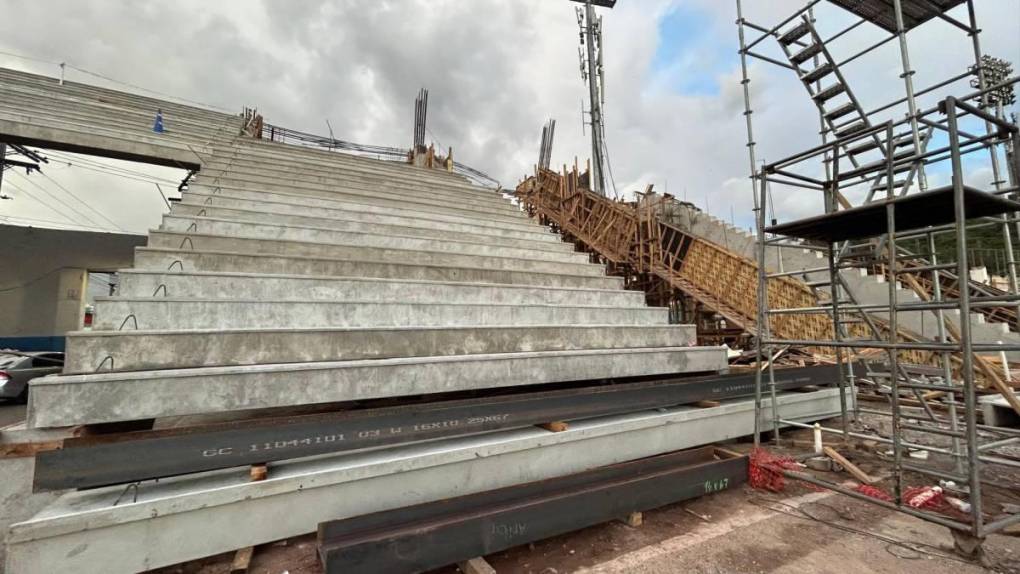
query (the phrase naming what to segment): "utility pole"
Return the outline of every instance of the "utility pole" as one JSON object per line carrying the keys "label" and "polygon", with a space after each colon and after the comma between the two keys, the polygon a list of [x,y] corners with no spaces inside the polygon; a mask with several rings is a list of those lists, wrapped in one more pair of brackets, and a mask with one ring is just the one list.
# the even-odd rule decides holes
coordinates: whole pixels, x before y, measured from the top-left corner
{"label": "utility pole", "polygon": [[586,46],[586,53],[579,49],[580,65],[582,77],[588,83],[590,100],[589,108],[592,137],[592,155],[590,179],[590,188],[597,194],[605,196],[604,158],[602,106],[604,102],[605,82],[602,55],[603,50],[601,17],[596,17],[594,6],[611,8],[615,6],[616,0],[571,0],[585,4],[584,8],[576,8],[578,23],[581,30],[580,37],[582,46]]}

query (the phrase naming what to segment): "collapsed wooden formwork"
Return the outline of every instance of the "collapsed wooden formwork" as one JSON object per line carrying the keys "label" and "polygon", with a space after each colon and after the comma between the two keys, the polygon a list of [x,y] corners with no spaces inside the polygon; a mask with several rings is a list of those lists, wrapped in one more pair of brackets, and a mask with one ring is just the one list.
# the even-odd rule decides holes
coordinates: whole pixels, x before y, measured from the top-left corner
{"label": "collapsed wooden formwork", "polygon": [[[690,234],[669,221],[669,210],[677,204],[670,197],[649,193],[639,194],[636,202],[615,201],[592,192],[586,186],[587,176],[575,166],[560,173],[540,168],[516,187],[515,195],[530,215],[558,229],[581,248],[607,263],[610,272],[624,277],[629,287],[645,290],[649,304],[674,307],[677,302],[690,301],[685,307],[709,311],[725,320],[725,331],[700,328],[705,324],[695,316],[684,317],[698,324],[700,343],[707,344],[746,342],[757,327],[758,266],[756,262],[714,243]],[[784,339],[823,340],[832,337],[833,321],[827,314],[782,314],[771,318],[770,325],[773,336]],[[828,302],[806,283],[792,276],[770,278],[767,283],[768,308],[815,308]],[[979,385],[1002,394],[1020,414],[1020,404],[1012,392],[1013,383],[1007,381],[987,357],[974,355],[975,379]],[[932,351],[901,351],[898,358],[902,363],[939,366],[939,357]],[[924,299],[930,287],[920,274],[904,274],[904,282]],[[845,325],[848,337],[868,338],[868,327],[858,322]],[[821,360],[832,360],[833,348],[810,348]],[[920,336],[901,327],[897,336],[903,341],[920,341]],[[871,316],[870,320],[885,336],[888,326],[881,317]],[[866,350],[851,358],[866,358],[880,354],[877,350]],[[962,366],[961,356],[954,356],[953,368],[957,370]],[[1006,309],[999,314],[1012,318],[1016,311]],[[951,327],[948,334],[952,339],[958,336]]]}
{"label": "collapsed wooden formwork", "polygon": [[[583,186],[583,175],[575,168],[562,174],[543,169],[521,182],[515,193],[530,214],[545,223],[555,226],[584,248],[610,263],[610,268],[627,279],[630,285],[639,285],[655,299],[654,304],[669,304],[664,298],[685,295],[725,319],[727,323],[749,333],[755,330],[757,322],[757,263],[723,247],[690,234],[660,217],[670,205],[662,196],[645,194],[635,204],[614,201],[593,193]],[[819,304],[816,295],[805,283],[793,278],[782,277],[770,280],[768,286],[769,303],[788,307],[805,307]],[[822,314],[776,317],[771,326],[778,336],[802,338],[809,334],[821,338],[832,331],[832,321]]]}

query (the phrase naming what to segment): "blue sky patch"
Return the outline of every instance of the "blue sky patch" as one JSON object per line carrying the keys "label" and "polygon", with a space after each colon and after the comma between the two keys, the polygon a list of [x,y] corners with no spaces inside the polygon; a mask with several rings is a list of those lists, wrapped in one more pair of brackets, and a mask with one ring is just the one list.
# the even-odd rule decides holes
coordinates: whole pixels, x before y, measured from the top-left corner
{"label": "blue sky patch", "polygon": [[678,3],[660,20],[658,28],[659,43],[651,64],[651,71],[655,82],[684,95],[713,96],[720,95],[718,76],[737,64],[735,51],[728,38],[719,38],[712,35],[715,29],[712,16],[708,12]]}

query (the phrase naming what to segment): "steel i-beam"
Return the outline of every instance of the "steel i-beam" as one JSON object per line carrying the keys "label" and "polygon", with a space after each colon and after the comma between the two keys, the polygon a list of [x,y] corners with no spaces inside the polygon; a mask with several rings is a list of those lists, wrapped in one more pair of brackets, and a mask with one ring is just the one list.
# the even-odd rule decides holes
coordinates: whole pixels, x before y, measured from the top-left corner
{"label": "steel i-beam", "polygon": [[[306,415],[227,423],[184,429],[145,431],[67,439],[62,448],[37,454],[33,486],[35,491],[102,486],[261,463],[432,439],[523,427],[541,423],[609,415],[670,406],[700,401],[743,397],[753,395],[753,372],[527,393],[489,398],[450,401],[340,413]],[[790,390],[810,385],[825,385],[837,380],[836,367],[827,365],[776,370],[777,390]]]}
{"label": "steel i-beam", "polygon": [[489,554],[625,516],[630,512],[643,511],[733,487],[747,480],[748,457],[731,455],[707,447],[693,450],[676,452],[595,469],[587,472],[430,503],[319,524],[319,556],[327,574],[352,574],[384,572],[422,572],[474,557]]}

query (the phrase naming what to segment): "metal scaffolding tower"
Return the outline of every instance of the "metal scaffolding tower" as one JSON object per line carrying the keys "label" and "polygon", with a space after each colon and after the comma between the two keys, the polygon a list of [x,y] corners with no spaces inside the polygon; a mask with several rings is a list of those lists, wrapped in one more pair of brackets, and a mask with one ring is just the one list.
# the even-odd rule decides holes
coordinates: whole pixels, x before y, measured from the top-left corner
{"label": "metal scaffolding tower", "polygon": [[[1020,442],[1020,430],[978,422],[978,387],[1001,394],[1008,407],[1020,414],[1020,402],[1002,369],[988,359],[1020,351],[1020,343],[977,340],[974,328],[989,319],[1017,328],[1018,288],[1011,231],[1020,231],[1016,153],[1020,131],[1005,112],[1018,82],[1008,63],[982,55],[973,0],[909,1],[829,1],[856,16],[852,24],[825,38],[818,30],[817,12],[825,2],[813,0],[777,24],[765,27],[746,20],[741,0],[735,0],[758,238],[757,354],[759,366],[756,384],[756,430],[770,430],[778,441],[780,426],[806,427],[784,416],[777,404],[771,359],[789,346],[835,354],[842,388],[846,390],[839,428],[822,428],[846,440],[854,436],[891,447],[892,501],[886,501],[791,470],[790,476],[950,527],[960,548],[974,550],[986,536],[1020,521],[1020,515],[992,516],[982,495],[990,465],[1020,466],[1015,460],[994,454],[995,449]],[[753,127],[749,64],[751,57],[793,72],[804,86],[819,115],[821,144],[758,168]],[[906,39],[909,31],[936,19],[968,35],[973,53],[973,65],[953,76],[918,89]],[[903,95],[869,110],[850,87],[846,65],[892,41],[898,45]],[[987,228],[1001,228],[1010,290],[1000,291],[970,281],[968,233]],[[954,495],[965,502],[954,514],[908,505],[909,482],[925,479],[952,485]],[[821,199],[820,215],[780,223],[766,218],[765,207],[773,194],[810,194]],[[828,336],[793,339],[775,337],[772,325],[786,317],[808,314],[829,318]],[[778,279],[797,276],[819,301],[812,307],[781,308],[774,293]],[[837,57],[839,39],[868,24],[886,31],[882,39],[845,57]],[[806,249],[825,255],[826,265],[794,270],[774,269],[775,254]],[[864,299],[849,279],[867,273],[882,279],[887,290]],[[861,408],[856,393],[866,387],[887,398],[889,410]],[[986,162],[993,177],[987,190],[971,185],[975,163]],[[862,423],[861,416],[890,419],[884,434]],[[781,58],[762,54],[766,42],[776,42]],[[953,246],[952,258],[936,248],[938,239]],[[928,189],[933,174],[952,183]],[[924,108],[921,96],[936,103]],[[957,6],[966,18],[953,16]]]}

